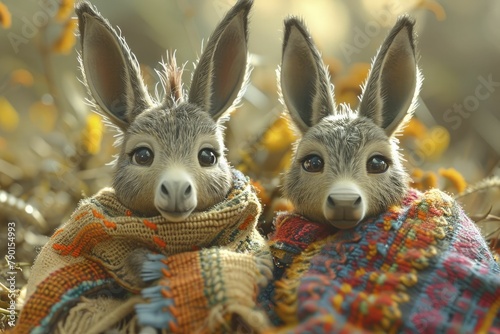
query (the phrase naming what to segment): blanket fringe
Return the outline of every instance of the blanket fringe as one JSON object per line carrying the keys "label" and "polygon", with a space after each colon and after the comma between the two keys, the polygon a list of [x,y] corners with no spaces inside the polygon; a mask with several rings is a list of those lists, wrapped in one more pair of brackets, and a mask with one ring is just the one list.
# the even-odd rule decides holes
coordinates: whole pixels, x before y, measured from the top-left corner
{"label": "blanket fringe", "polygon": [[[259,333],[269,328],[270,324],[267,317],[264,312],[248,306],[237,303],[232,303],[228,305],[218,305],[211,310],[206,322],[209,333],[221,332],[222,327],[226,332],[237,333],[248,332],[249,328],[254,333]],[[240,326],[235,328],[230,328],[227,324],[231,322],[227,320],[227,315],[238,315],[244,323]]]}
{"label": "blanket fringe", "polygon": [[101,298],[98,300],[86,298],[82,298],[82,301],[70,310],[66,319],[58,324],[57,329],[58,333],[63,334],[71,334],[85,331],[86,334],[97,334],[112,330],[113,333],[131,333],[135,332],[135,322],[130,322],[124,325],[119,323],[126,317],[133,314],[135,304],[144,300],[139,296],[134,296],[124,301],[118,301],[113,299]]}

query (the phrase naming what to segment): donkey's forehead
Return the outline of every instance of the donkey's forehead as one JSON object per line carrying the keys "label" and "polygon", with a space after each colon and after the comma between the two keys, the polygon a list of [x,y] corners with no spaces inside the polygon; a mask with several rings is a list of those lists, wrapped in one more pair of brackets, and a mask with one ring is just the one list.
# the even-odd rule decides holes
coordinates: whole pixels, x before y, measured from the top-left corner
{"label": "donkey's forehead", "polygon": [[128,133],[135,134],[146,133],[159,138],[165,137],[178,139],[183,138],[192,138],[198,135],[218,135],[220,132],[217,124],[206,112],[195,106],[188,104],[183,104],[172,109],[160,108],[155,108],[145,111],[138,116],[130,126]]}
{"label": "donkey's forehead", "polygon": [[311,128],[306,134],[305,138],[322,143],[326,146],[342,150],[343,148],[350,149],[357,149],[371,142],[378,141],[387,142],[389,139],[381,128],[375,125],[372,121],[367,118],[358,116],[353,114],[345,114],[343,115],[334,115],[323,118],[320,122]]}

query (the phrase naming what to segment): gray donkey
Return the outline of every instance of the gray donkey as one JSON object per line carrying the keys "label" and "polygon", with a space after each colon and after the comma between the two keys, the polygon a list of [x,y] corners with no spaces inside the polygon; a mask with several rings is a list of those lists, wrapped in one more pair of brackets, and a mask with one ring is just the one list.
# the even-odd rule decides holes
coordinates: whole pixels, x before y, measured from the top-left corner
{"label": "gray donkey", "polygon": [[413,28],[414,23],[409,17],[401,17],[384,41],[372,65],[368,79],[364,87],[358,110],[354,111],[347,105],[336,106],[328,72],[303,22],[296,18],[286,19],[280,76],[282,101],[287,109],[294,124],[302,135],[295,147],[292,165],[284,177],[284,195],[295,205],[296,212],[314,221],[330,224],[341,229],[353,227],[366,217],[380,213],[392,205],[400,203],[407,190],[409,177],[403,169],[395,135],[411,117],[420,88],[421,78],[416,59]]}
{"label": "gray donkey", "polygon": [[181,83],[181,72],[172,56],[160,74],[165,97],[153,99],[149,94],[141,77],[138,63],[123,39],[97,11],[92,5],[84,1],[76,4],[82,48],[80,61],[86,85],[97,107],[122,133],[112,188],[104,188],[93,196],[82,200],[71,217],[53,236],[37,256],[28,285],[27,306],[21,314],[19,332],[76,332],[101,333],[105,331],[128,333],[155,328],[189,333],[200,328],[230,327],[233,321],[255,327],[267,325],[265,314],[256,308],[256,289],[271,277],[272,259],[265,241],[256,228],[261,206],[249,179],[231,168],[225,157],[222,120],[232,106],[240,100],[247,73],[248,17],[253,0],[239,0],[226,14],[210,37],[193,74],[189,92],[185,95]]}
{"label": "gray donkey", "polygon": [[174,57],[169,57],[167,64],[163,64],[164,73],[160,73],[165,94],[161,100],[154,100],[148,92],[141,76],[138,63],[125,41],[90,4],[83,2],[77,5],[76,12],[80,20],[79,27],[82,45],[81,66],[87,88],[99,109],[123,134],[118,141],[121,149],[117,159],[113,183],[118,199],[131,210],[147,216],[162,215],[166,219],[173,222],[182,221],[194,211],[204,210],[223,200],[231,186],[231,172],[224,150],[222,121],[231,107],[239,102],[247,76],[247,16],[252,4],[252,0],[240,0],[231,10],[213,33],[193,73],[191,86],[188,94],[184,94],[181,82],[182,69],[178,69]]}

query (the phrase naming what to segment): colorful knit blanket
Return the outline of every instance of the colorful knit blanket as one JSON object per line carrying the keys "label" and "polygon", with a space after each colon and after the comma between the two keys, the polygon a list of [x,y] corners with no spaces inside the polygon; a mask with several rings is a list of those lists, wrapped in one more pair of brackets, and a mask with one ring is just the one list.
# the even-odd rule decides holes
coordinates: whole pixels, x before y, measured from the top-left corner
{"label": "colorful knit blanket", "polygon": [[269,242],[277,266],[275,281],[260,295],[260,301],[276,327],[269,332],[301,333],[500,333],[500,269],[475,225],[452,198],[438,190],[430,190],[423,194],[411,189],[400,207],[393,207],[377,217],[366,220],[353,229],[336,231],[326,226],[313,223],[298,215],[283,213],[275,219],[276,231]]}
{"label": "colorful knit blanket", "polygon": [[[107,187],[91,198],[83,200],[68,222],[58,229],[43,248],[35,261],[28,284],[27,298],[14,333],[99,333],[111,329],[116,333],[135,333],[143,326],[155,326],[164,332],[223,331],[230,328],[232,322],[253,326],[266,327],[266,316],[255,308],[258,285],[264,285],[271,274],[272,262],[266,243],[255,228],[261,209],[260,203],[248,179],[237,171],[233,171],[233,186],[225,200],[206,211],[193,213],[183,222],[166,222],[162,216],[141,217],[124,207],[117,199],[113,189]],[[152,311],[139,320],[135,310]],[[151,324],[152,314],[160,318]]]}

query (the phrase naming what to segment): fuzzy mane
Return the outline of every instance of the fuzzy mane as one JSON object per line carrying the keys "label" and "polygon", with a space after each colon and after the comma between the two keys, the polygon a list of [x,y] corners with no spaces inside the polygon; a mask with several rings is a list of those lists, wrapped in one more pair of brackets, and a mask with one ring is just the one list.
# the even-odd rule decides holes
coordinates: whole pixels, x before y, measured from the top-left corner
{"label": "fuzzy mane", "polygon": [[[177,105],[185,100],[186,95],[183,89],[182,77],[184,66],[180,67],[177,64],[175,52],[171,54],[167,52],[166,61],[161,61],[162,71],[156,70],[156,72],[160,79],[160,83],[163,91],[160,94],[156,91],[157,98],[161,107],[170,108]],[[158,97],[162,95],[162,99]]]}

